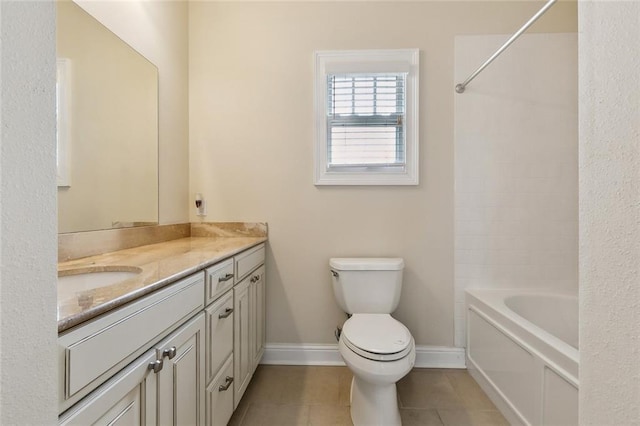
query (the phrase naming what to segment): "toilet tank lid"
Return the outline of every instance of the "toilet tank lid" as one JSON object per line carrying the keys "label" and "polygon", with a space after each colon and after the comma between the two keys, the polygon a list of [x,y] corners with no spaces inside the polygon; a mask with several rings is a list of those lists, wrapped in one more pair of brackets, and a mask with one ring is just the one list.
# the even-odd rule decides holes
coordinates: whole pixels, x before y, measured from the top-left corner
{"label": "toilet tank lid", "polygon": [[402,270],[404,267],[404,263],[402,258],[331,258],[329,263],[331,268],[339,271],[358,270],[362,271],[373,270]]}

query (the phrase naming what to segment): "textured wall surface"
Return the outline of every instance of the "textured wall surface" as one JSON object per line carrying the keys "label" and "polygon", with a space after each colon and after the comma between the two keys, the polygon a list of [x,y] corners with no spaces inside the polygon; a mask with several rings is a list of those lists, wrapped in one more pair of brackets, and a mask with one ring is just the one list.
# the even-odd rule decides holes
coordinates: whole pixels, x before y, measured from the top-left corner
{"label": "textured wall surface", "polygon": [[55,10],[52,2],[1,2],[0,7],[0,272],[0,425],[53,424],[57,421],[56,304],[56,219],[55,60]]}
{"label": "textured wall surface", "polygon": [[188,147],[188,32],[188,6],[186,1],[105,1],[77,0],[79,5],[158,67],[159,82],[159,224],[179,223],[188,221],[189,152]]}
{"label": "textured wall surface", "polygon": [[[540,8],[540,2],[195,2],[190,4],[190,111],[191,193],[200,192],[208,201],[209,221],[266,221],[269,225],[269,247],[267,261],[267,340],[271,343],[335,343],[333,328],[345,320],[334,299],[328,267],[329,257],[352,256],[401,256],[406,264],[402,294],[396,317],[410,328],[418,345],[452,346],[454,314],[453,253],[454,176],[453,163],[454,37],[461,34],[504,34],[515,30]],[[420,48],[420,185],[413,187],[314,187],[313,182],[313,56],[314,50]],[[560,2],[535,25],[535,32],[572,32],[577,28],[575,3]]]}
{"label": "textured wall surface", "polygon": [[640,2],[599,2],[583,1],[579,5],[580,28],[579,51],[580,71],[580,268],[580,425],[623,425],[640,424],[640,182],[640,81],[637,76],[640,65]]}
{"label": "textured wall surface", "polygon": [[[578,130],[577,34],[568,34],[525,34],[473,81],[464,93],[455,96],[455,282],[456,289],[455,332],[456,346],[464,346],[465,328],[465,288],[563,288],[578,293]],[[500,46],[509,36],[461,36],[456,38],[456,81],[462,81]]]}

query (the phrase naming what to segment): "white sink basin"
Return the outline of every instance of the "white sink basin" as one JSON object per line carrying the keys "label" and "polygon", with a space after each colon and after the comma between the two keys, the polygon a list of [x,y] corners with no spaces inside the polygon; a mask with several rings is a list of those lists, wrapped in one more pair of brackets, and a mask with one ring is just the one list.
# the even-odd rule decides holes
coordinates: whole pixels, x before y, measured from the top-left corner
{"label": "white sink basin", "polygon": [[136,267],[113,267],[103,267],[85,268],[74,270],[63,271],[59,273],[57,287],[58,300],[62,301],[76,298],[80,293],[99,288],[108,286],[122,282],[139,274],[143,270]]}

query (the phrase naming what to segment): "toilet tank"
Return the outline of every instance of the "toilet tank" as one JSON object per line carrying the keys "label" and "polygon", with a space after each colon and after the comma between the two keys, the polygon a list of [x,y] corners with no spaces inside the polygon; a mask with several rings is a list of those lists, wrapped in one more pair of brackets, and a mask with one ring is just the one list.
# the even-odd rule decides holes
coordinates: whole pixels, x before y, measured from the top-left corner
{"label": "toilet tank", "polygon": [[332,275],[333,288],[337,303],[344,311],[350,314],[359,313],[392,313],[397,308],[401,292],[404,263],[402,258],[332,258],[329,263]]}

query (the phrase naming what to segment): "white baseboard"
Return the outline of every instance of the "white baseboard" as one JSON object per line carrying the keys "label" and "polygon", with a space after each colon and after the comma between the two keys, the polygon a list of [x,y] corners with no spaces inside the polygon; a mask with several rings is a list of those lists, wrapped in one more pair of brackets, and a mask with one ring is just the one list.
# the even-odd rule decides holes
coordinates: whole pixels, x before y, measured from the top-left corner
{"label": "white baseboard", "polygon": [[465,349],[457,347],[427,346],[416,346],[416,360],[415,367],[420,368],[439,368],[462,369],[466,369],[465,356]]}
{"label": "white baseboard", "polygon": [[345,365],[338,351],[338,344],[266,344],[265,351],[260,363],[271,365]]}
{"label": "white baseboard", "polygon": [[[260,364],[273,365],[345,365],[339,353],[337,344],[267,344]],[[464,348],[432,346],[416,346],[416,359],[415,368],[443,368],[462,369],[466,368]]]}

